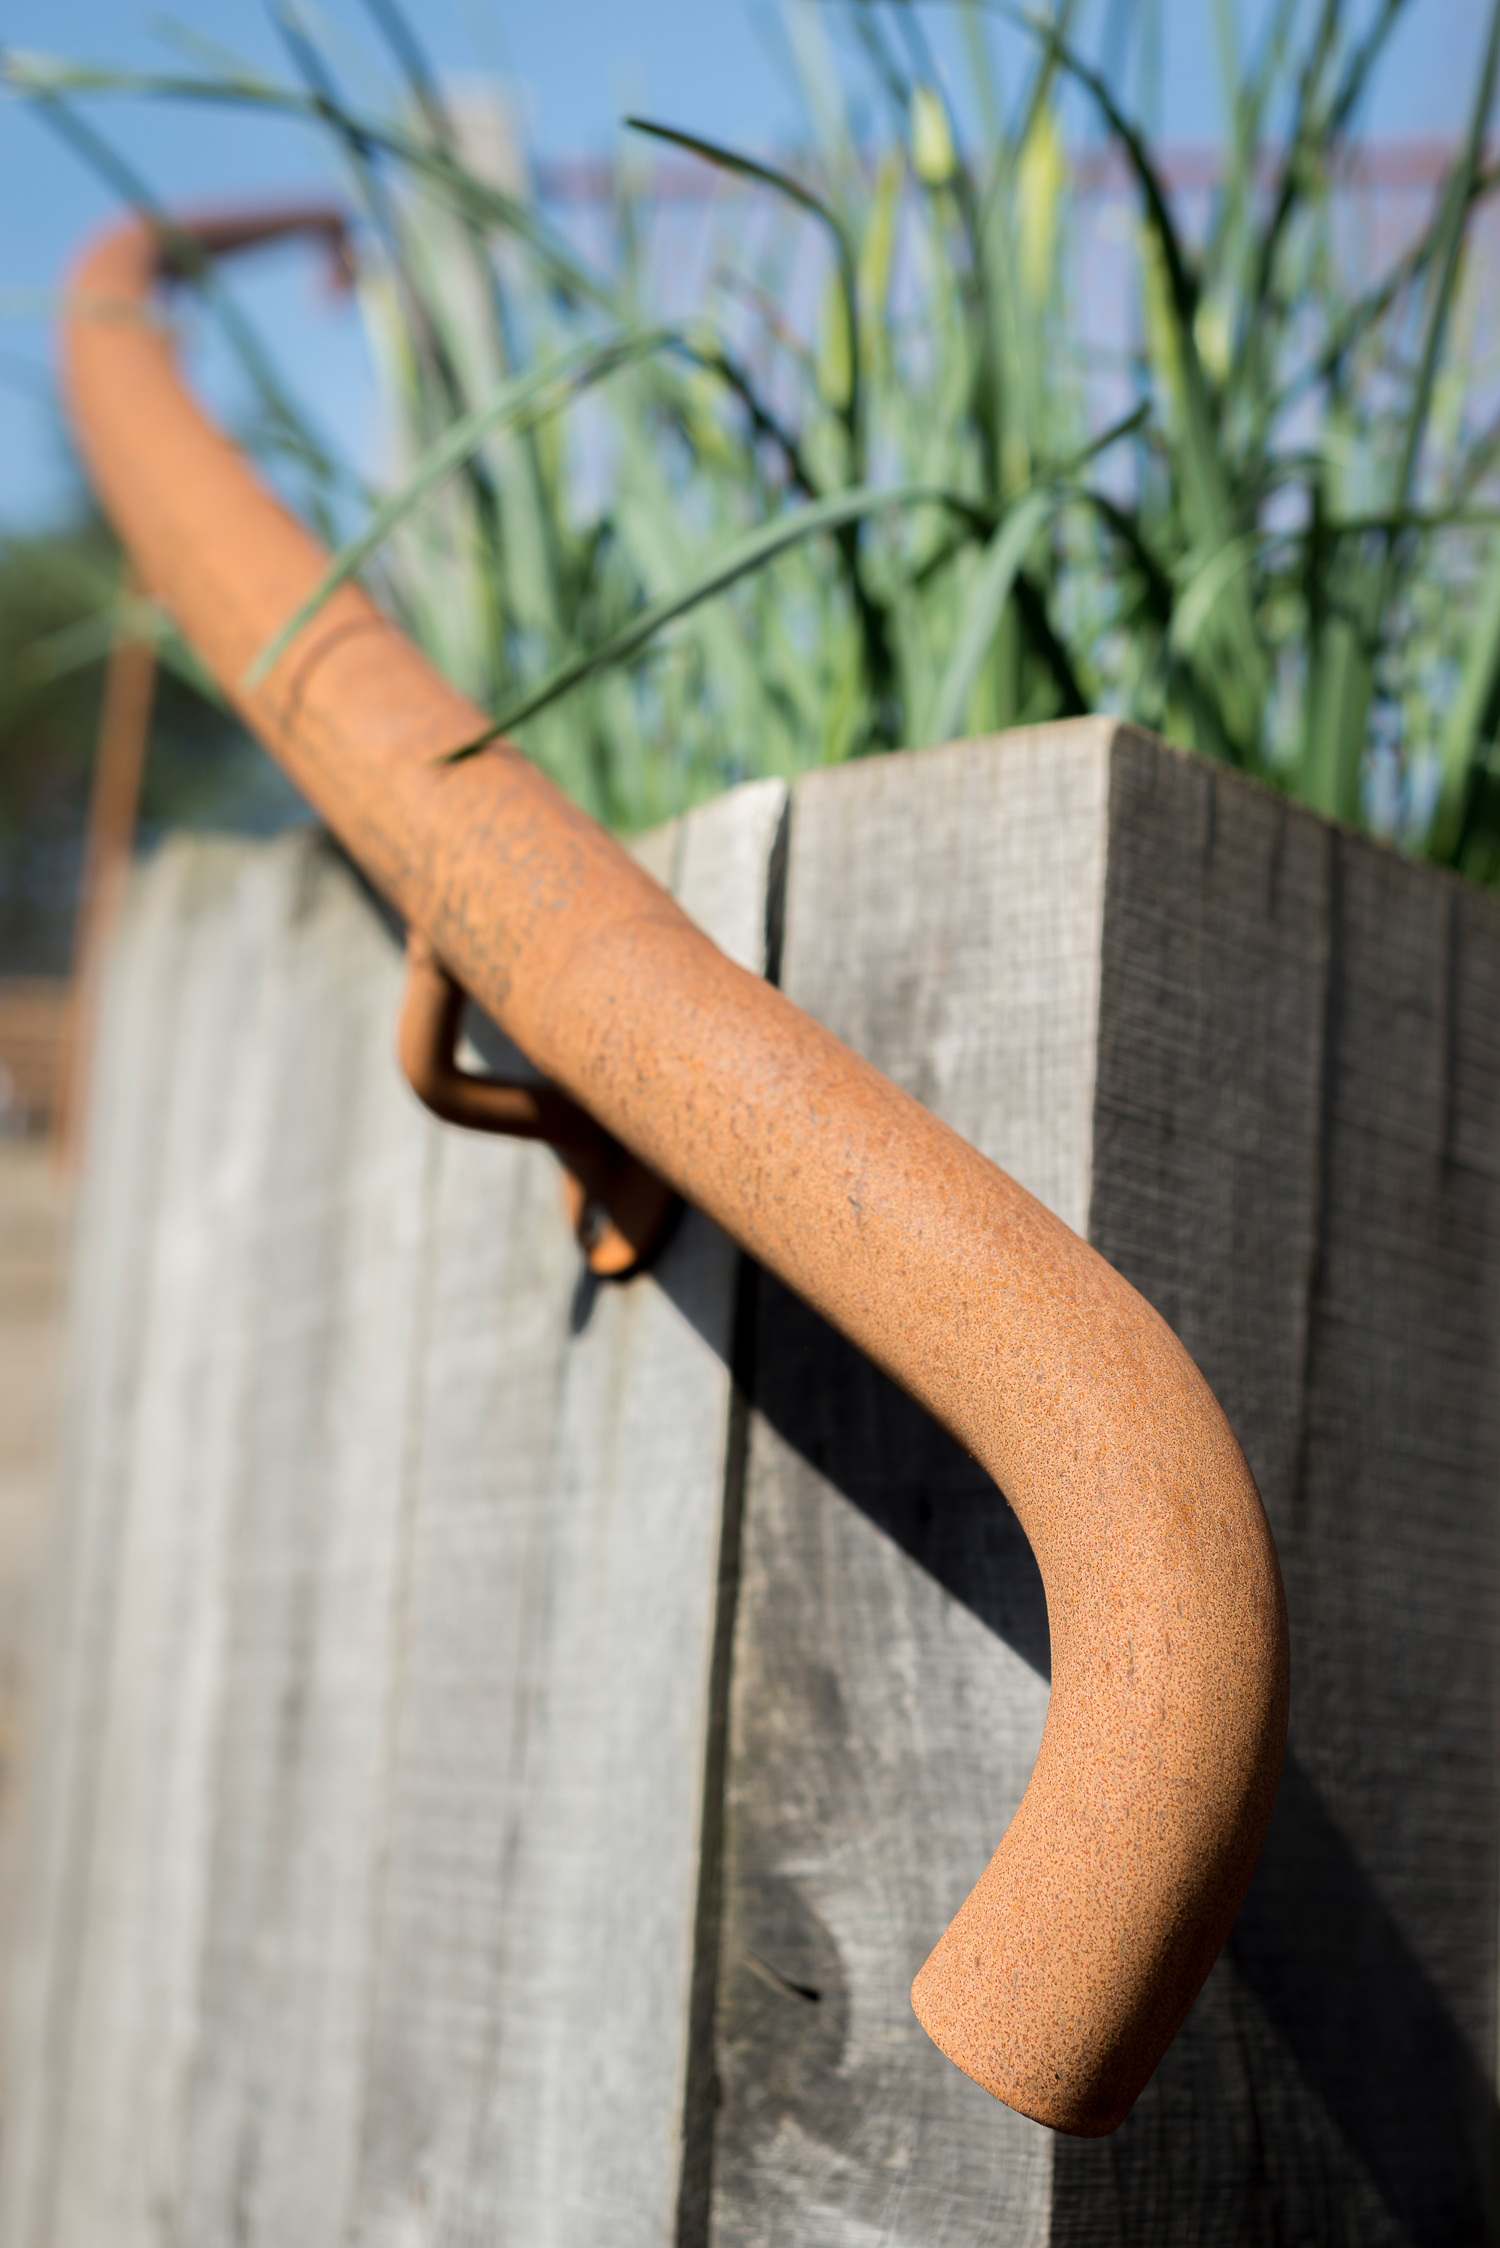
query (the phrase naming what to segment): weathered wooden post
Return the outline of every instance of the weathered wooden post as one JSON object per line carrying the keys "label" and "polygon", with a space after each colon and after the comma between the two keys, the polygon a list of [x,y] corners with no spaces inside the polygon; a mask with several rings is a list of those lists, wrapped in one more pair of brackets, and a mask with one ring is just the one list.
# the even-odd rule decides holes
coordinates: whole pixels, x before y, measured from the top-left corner
{"label": "weathered wooden post", "polygon": [[1093,2146],[1005,2124],[920,2066],[916,2042],[873,1993],[960,1889],[988,1803],[1016,1798],[1046,1705],[1046,1612],[1022,1540],[986,1507],[983,1476],[924,1419],[776,1289],[762,1285],[731,1714],[714,2239],[1051,2239],[1061,2243],[1480,2241],[1495,2237],[1497,1836],[1500,1832],[1500,909],[1495,900],[1368,845],[1129,730],[1079,724],[812,777],[793,800],[784,976],[788,990],[1080,1226],[1172,1322],[1224,1401],[1268,1506],[1286,1574],[1294,1647],[1292,1740],[1271,1839],[1224,1956],[1141,2103],[1115,2139]]}

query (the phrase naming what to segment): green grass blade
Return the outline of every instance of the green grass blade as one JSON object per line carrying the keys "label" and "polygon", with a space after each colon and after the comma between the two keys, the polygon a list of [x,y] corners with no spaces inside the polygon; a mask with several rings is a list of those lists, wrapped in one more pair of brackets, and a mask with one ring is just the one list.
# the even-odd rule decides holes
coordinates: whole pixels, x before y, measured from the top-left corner
{"label": "green grass blade", "polygon": [[974,505],[966,496],[936,486],[908,485],[882,488],[864,487],[846,491],[761,526],[717,557],[697,578],[650,603],[609,637],[559,666],[538,685],[497,716],[481,735],[449,752],[442,762],[459,762],[553,704],[586,679],[637,654],[668,625],[760,569],[796,545],[888,511],[929,506],[947,508],[972,520]]}
{"label": "green grass blade", "polygon": [[1192,657],[1219,600],[1231,584],[1249,568],[1256,558],[1257,540],[1247,534],[1220,547],[1198,567],[1187,574],[1173,612],[1168,642],[1174,654],[1184,659]]}
{"label": "green grass blade", "polygon": [[957,735],[980,671],[1033,542],[1059,504],[1059,492],[1046,488],[1030,492],[1008,513],[986,549],[959,620],[956,641],[925,721],[915,736],[919,741],[942,742]]}
{"label": "green grass blade", "polygon": [[176,17],[163,13],[152,16],[150,27],[156,39],[169,50],[177,52],[217,79],[239,81],[269,89],[273,84],[245,57]]}
{"label": "green grass blade", "polygon": [[337,589],[355,575],[441,482],[454,473],[489,435],[555,411],[574,396],[631,362],[678,342],[678,330],[663,329],[612,339],[603,346],[587,346],[514,380],[486,402],[452,424],[423,457],[397,492],[385,501],[362,532],[339,551],[317,586],[251,664],[241,685],[248,692],[259,686],[286,650]]}
{"label": "green grass blade", "polygon": [[1298,207],[1310,166],[1315,163],[1320,142],[1320,98],[1334,52],[1340,17],[1340,0],[1323,0],[1316,30],[1303,59],[1276,194],[1261,233],[1249,295],[1251,319],[1258,320],[1270,306],[1282,244]]}
{"label": "green grass blade", "polygon": [[1459,684],[1439,740],[1440,790],[1426,847],[1429,855],[1441,861],[1449,860],[1457,847],[1473,773],[1494,730],[1500,693],[1500,542],[1498,538],[1485,579],[1477,615],[1471,627]]}
{"label": "green grass blade", "polygon": [[90,614],[32,643],[27,653],[26,675],[39,682],[52,682],[103,660],[122,637],[158,648],[175,631],[171,620],[160,605],[150,600],[121,597]]}
{"label": "green grass blade", "polygon": [[857,262],[852,242],[839,215],[825,199],[786,172],[696,135],[636,116],[624,118],[627,128],[680,149],[721,170],[776,193],[819,221],[828,232],[835,248],[847,325],[850,366],[846,418],[850,435],[850,476],[857,481],[862,477],[864,464],[862,354]]}
{"label": "green grass blade", "polygon": [[1486,45],[1466,143],[1450,175],[1435,239],[1437,262],[1419,373],[1409,412],[1392,496],[1395,507],[1406,505],[1418,463],[1455,294],[1469,208],[1493,100],[1500,53],[1500,0],[1492,0]]}
{"label": "green grass blade", "polygon": [[140,217],[157,230],[178,272],[194,283],[214,311],[228,341],[288,451],[325,487],[348,482],[347,472],[319,440],[309,422],[290,397],[248,320],[220,281],[215,266],[191,237],[179,231],[135,170],[58,96],[50,92],[31,95],[39,114]]}
{"label": "green grass blade", "polygon": [[[1236,536],[1235,510],[1226,477],[1219,431],[1194,329],[1200,291],[1170,212],[1163,183],[1140,131],[1124,116],[1104,82],[1047,21],[1005,0],[988,0],[997,13],[1019,24],[1049,47],[1061,68],[1088,92],[1133,169],[1164,269],[1183,407],[1182,472],[1195,541],[1209,551]],[[1266,687],[1264,659],[1247,590],[1240,576],[1230,579],[1223,627],[1224,661],[1216,667],[1221,725],[1243,761],[1255,758]]]}
{"label": "green grass blade", "polygon": [[850,255],[841,221],[826,200],[788,173],[687,131],[629,114],[622,121],[626,128],[680,149],[732,175],[772,190],[820,220],[828,229],[846,257]]}
{"label": "green grass blade", "polygon": [[455,147],[452,128],[433,74],[414,31],[395,0],[363,0],[366,10],[383,36],[400,69],[419,112],[427,124],[436,145],[452,153]]}
{"label": "green grass blade", "polygon": [[1356,48],[1334,99],[1325,129],[1326,140],[1330,142],[1342,135],[1357,108],[1377,62],[1410,0],[1383,0],[1383,4],[1364,41]]}
{"label": "green grass blade", "polygon": [[[1469,209],[1500,64],[1500,0],[1492,0],[1485,50],[1465,144],[1449,176],[1434,237],[1434,259],[1419,367],[1405,418],[1392,489],[1392,512],[1405,510],[1418,469],[1455,293]],[[1402,547],[1396,535],[1387,535],[1379,563],[1361,579],[1355,633],[1358,654],[1338,667],[1344,699],[1325,716],[1326,742],[1335,745],[1331,786],[1325,781],[1320,791],[1325,809],[1344,819],[1357,820],[1370,705],[1375,683],[1374,651],[1379,647],[1402,567]]]}
{"label": "green grass blade", "polygon": [[248,108],[354,132],[367,146],[405,165],[456,210],[513,237],[526,248],[565,297],[619,318],[621,309],[615,293],[532,208],[468,170],[454,158],[388,120],[372,118],[353,108],[327,104],[302,90],[251,77],[187,77],[110,68],[83,67],[13,52],[0,52],[0,78],[39,102],[70,93]]}
{"label": "green grass blade", "polygon": [[1048,28],[1057,44],[1047,46],[1038,61],[1020,103],[1012,138],[1016,151],[1024,147],[1049,96],[1060,58],[1060,45],[1069,39],[1078,0],[1056,0]]}
{"label": "green grass blade", "polygon": [[1054,23],[1008,0],[984,0],[990,10],[1024,29],[1045,46],[1056,65],[1086,91],[1122,150],[1139,186],[1152,229],[1160,245],[1179,317],[1190,330],[1199,291],[1171,212],[1164,184],[1140,129],[1125,116],[1103,78],[1082,59]]}
{"label": "green grass blade", "polygon": [[958,0],[969,75],[976,93],[982,130],[992,149],[1000,144],[1004,136],[999,88],[977,0]]}

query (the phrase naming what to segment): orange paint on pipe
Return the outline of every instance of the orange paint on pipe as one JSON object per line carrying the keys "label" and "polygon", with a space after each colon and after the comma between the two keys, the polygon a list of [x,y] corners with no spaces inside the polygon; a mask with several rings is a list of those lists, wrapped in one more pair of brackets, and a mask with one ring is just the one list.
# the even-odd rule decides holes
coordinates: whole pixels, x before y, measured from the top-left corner
{"label": "orange paint on pipe", "polygon": [[[95,310],[64,328],[67,395],[89,473],[138,567],[262,739],[375,883],[549,1080],[829,1319],[971,1450],[1005,1491],[1037,1554],[1048,1598],[1054,1681],[1041,1750],[1023,1802],[985,1872],[915,1982],[914,2006],[941,2050],[996,2097],[1056,2128],[1095,2135],[1120,2123],[1165,2050],[1230,1930],[1270,1819],[1284,1746],[1289,1682],[1285,1608],[1275,1548],[1245,1459],[1199,1372],[1161,1319],[1094,1251],[1004,1174],[770,987],[731,964],[619,847],[507,744],[457,767],[439,761],[486,722],[358,591],[341,590],[254,693],[240,687],[249,664],[321,577],[327,559],[195,405],[153,325]],[[152,230],[132,222],[90,248],[71,281],[76,303],[145,306],[162,262]],[[309,223],[306,212],[284,220],[187,221],[210,251]]]}

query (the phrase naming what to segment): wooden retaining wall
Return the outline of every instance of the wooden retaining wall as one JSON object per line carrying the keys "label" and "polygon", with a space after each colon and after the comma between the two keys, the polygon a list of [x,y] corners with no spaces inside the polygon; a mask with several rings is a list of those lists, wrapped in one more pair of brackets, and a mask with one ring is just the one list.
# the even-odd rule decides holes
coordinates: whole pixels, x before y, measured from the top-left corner
{"label": "wooden retaining wall", "polygon": [[648,840],[642,854],[703,924],[1085,1230],[1166,1314],[1205,1369],[1248,1451],[1281,1545],[1295,1635],[1292,1753],[1263,1867],[1225,1955],[1155,2082],[1116,2139],[1066,2142],[997,2106],[935,2054],[908,2011],[907,1985],[1020,1800],[1047,1708],[1047,1625],[1039,1578],[1014,1521],[970,1460],[853,1353],[690,1213],[651,1277],[598,1289],[579,1274],[546,1150],[459,1135],[427,1120],[395,1077],[398,940],[350,871],[319,838],[170,847],[136,883],[106,995],[82,1212],[57,1546],[28,1803],[25,1918],[12,1979],[0,2218],[6,2248],[517,2243],[519,2248],[1021,2243],[1459,2242],[1494,2238],[1500,1787],[1500,908],[1130,731],[1092,720],[746,788]]}

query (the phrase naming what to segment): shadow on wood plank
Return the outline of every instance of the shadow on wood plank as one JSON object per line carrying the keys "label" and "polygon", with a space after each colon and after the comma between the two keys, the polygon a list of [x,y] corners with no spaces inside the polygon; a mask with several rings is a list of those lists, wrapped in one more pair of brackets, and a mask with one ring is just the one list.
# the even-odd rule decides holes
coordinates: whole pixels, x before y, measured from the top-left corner
{"label": "shadow on wood plank", "polygon": [[[1489,2077],[1378,1890],[1378,1870],[1363,1866],[1295,1755],[1289,1754],[1270,1836],[1248,1898],[1215,1974],[1153,2086],[1113,2142],[1060,2146],[1053,2239],[1076,2244],[1188,2238],[1227,2243],[1297,2240],[1463,2244],[1488,2239],[1500,2118]],[[983,1470],[928,1415],[778,1283],[760,1272],[753,1404],[777,1434],[869,1521],[1044,1678],[1050,1676],[1050,1646],[1042,1579],[1019,1524]],[[1227,2074],[1217,2046],[1240,2048]]]}

